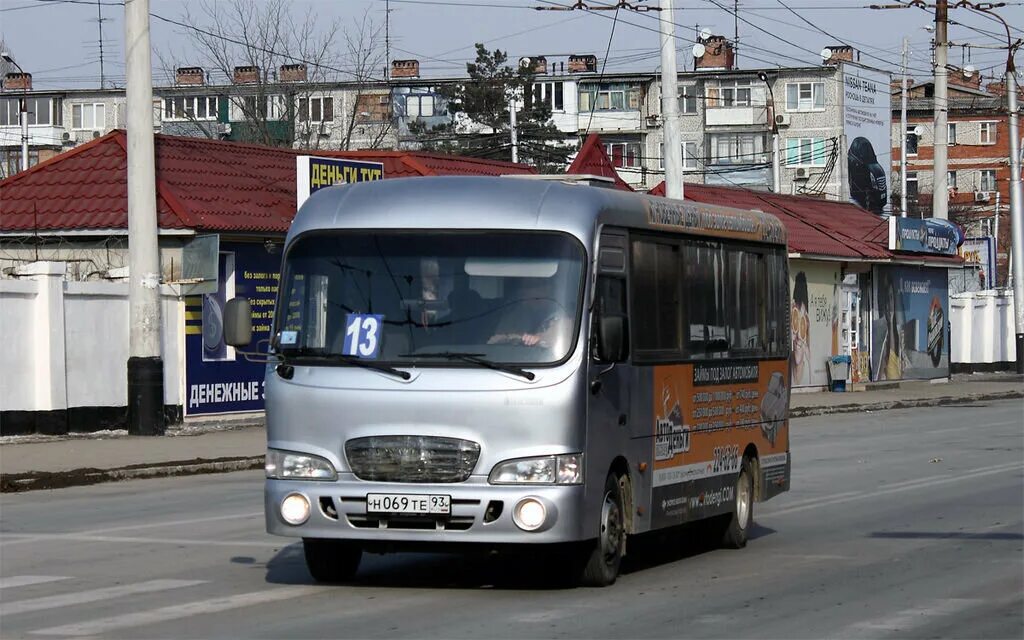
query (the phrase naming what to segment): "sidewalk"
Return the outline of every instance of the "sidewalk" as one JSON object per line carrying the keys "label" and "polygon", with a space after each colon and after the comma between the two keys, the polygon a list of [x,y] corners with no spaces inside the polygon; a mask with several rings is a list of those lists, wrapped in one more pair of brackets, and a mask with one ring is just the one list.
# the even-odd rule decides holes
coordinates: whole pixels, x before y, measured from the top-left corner
{"label": "sidewalk", "polygon": [[[7,492],[58,488],[127,479],[226,472],[262,468],[266,442],[262,421],[254,420],[235,424],[214,423],[206,425],[190,423],[161,437],[128,436],[124,431],[55,437],[33,436],[5,438],[0,444],[0,491]],[[935,406],[1024,397],[1024,377],[1006,374],[954,376],[950,381],[913,381],[880,385],[867,391],[795,393],[791,395],[791,417],[796,418],[827,414]],[[1022,425],[1024,421],[1024,406],[1022,402]]]}

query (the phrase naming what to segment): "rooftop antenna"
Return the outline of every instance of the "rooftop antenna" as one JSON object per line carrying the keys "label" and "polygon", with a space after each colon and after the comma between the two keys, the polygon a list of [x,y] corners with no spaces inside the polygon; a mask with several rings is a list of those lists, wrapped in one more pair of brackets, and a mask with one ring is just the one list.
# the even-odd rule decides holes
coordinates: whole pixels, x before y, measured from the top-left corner
{"label": "rooftop antenna", "polygon": [[733,13],[734,17],[734,35],[733,58],[733,64],[734,68],[738,66],[738,41],[739,37],[738,32],[738,18],[739,0],[734,0],[734,9]]}
{"label": "rooftop antenna", "polygon": [[97,10],[97,18],[99,33],[99,54],[100,76],[100,89],[105,89],[105,84],[104,62],[103,39],[103,24],[105,20],[102,15],[102,4],[101,0],[96,0]]}

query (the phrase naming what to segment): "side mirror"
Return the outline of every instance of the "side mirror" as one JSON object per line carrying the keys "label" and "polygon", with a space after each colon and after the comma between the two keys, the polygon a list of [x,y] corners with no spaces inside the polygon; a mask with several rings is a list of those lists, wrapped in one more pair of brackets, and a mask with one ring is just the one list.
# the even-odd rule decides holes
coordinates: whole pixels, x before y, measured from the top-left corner
{"label": "side mirror", "polygon": [[229,345],[236,348],[248,346],[252,338],[251,306],[249,300],[243,297],[236,297],[227,302],[224,309],[224,330],[225,342]]}
{"label": "side mirror", "polygon": [[596,338],[597,356],[600,361],[607,362],[621,362],[625,360],[627,349],[627,321],[624,315],[616,314],[617,315],[598,316],[597,321],[597,334]]}

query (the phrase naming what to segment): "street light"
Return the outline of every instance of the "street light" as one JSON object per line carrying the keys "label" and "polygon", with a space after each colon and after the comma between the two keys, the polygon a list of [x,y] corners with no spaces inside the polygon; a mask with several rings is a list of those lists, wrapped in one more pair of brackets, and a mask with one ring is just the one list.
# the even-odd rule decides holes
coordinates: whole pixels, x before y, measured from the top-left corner
{"label": "street light", "polygon": [[28,149],[29,145],[28,126],[27,93],[27,86],[24,76],[27,75],[17,62],[13,58],[10,53],[5,51],[0,53],[0,57],[6,62],[15,66],[22,75],[23,79],[22,84],[23,96],[20,102],[20,108],[19,117],[21,128],[21,149],[22,155],[21,170],[24,171],[29,168],[29,162]]}
{"label": "street light", "polygon": [[780,144],[778,126],[775,116],[776,110],[772,87],[766,73],[762,71],[758,73],[758,78],[766,84],[769,94],[771,106],[770,114],[766,109],[773,137],[772,167],[773,169],[773,191],[780,194],[781,188],[781,173]]}

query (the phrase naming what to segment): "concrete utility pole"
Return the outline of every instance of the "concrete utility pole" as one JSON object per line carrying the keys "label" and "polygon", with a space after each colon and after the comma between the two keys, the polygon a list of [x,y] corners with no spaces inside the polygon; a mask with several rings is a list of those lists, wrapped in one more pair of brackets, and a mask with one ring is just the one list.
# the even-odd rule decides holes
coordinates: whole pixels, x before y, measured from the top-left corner
{"label": "concrete utility pole", "polygon": [[1013,281],[1016,347],[1016,370],[1018,374],[1024,373],[1024,192],[1022,192],[1020,155],[1020,137],[1017,89],[1013,57],[1014,47],[1010,47],[1006,71],[1006,84],[1009,119],[1011,185],[1010,198],[1012,243]]}
{"label": "concrete utility pole", "polygon": [[900,168],[901,190],[901,217],[907,217],[908,200],[907,195],[907,147],[906,143],[907,133],[908,76],[907,72],[908,38],[904,37],[902,42],[901,85],[901,121]]}
{"label": "concrete utility pole", "polygon": [[159,435],[164,432],[163,395],[163,366],[161,354],[160,269],[155,184],[155,151],[152,116],[152,82],[149,16],[149,0],[125,0],[125,51],[126,73],[128,231],[129,235],[129,358],[127,362],[128,400],[128,431],[134,435]]}
{"label": "concrete utility pole", "polygon": [[773,181],[773,193],[780,193],[782,184],[781,175],[781,170],[780,139],[778,127],[775,116],[777,112],[774,97],[772,86],[766,72],[758,72],[758,78],[766,85],[771,106],[770,112],[766,107],[766,112],[772,133],[772,159]]}
{"label": "concrete utility pole", "polygon": [[934,167],[932,214],[935,218],[948,219],[948,132],[947,119],[948,105],[947,82],[948,73],[947,62],[948,38],[947,34],[948,18],[948,0],[937,0],[935,18],[935,43],[934,94]]}
{"label": "concrete utility pole", "polygon": [[3,52],[0,56],[5,61],[17,68],[22,75],[22,97],[19,108],[19,123],[21,127],[21,170],[26,171],[29,167],[29,145],[27,95],[27,79],[24,71],[11,55],[9,52]]}
{"label": "concrete utility pole", "polygon": [[678,88],[672,0],[661,0],[660,23],[662,111],[663,122],[665,178],[666,198],[684,199],[682,144],[678,111]]}
{"label": "concrete utility pole", "polygon": [[513,163],[518,163],[518,145],[517,122],[517,116],[516,112],[517,108],[517,100],[515,96],[512,96],[509,101],[510,127],[511,159]]}

